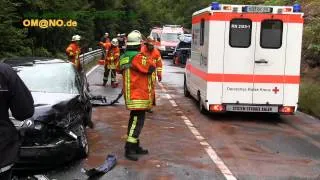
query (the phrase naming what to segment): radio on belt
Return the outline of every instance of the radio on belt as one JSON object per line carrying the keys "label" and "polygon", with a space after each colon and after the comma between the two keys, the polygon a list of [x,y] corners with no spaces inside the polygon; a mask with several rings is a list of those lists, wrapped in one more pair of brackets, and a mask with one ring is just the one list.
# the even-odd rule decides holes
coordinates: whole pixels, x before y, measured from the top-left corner
{"label": "radio on belt", "polygon": [[212,112],[238,111],[243,112],[264,112],[288,114],[293,114],[297,109],[299,89],[302,36],[304,19],[300,4],[295,4],[291,6],[245,5],[221,4],[217,2],[212,2],[210,6],[193,13],[192,20],[192,49],[191,58],[187,61],[185,75],[184,91],[186,96],[190,95],[198,100],[200,109]]}

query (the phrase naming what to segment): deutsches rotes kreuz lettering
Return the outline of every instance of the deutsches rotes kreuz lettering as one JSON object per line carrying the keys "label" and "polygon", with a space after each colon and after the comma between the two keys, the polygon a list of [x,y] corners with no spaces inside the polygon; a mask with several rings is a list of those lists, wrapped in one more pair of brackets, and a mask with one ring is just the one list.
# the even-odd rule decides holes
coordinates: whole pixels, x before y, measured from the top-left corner
{"label": "deutsches rotes kreuz lettering", "polygon": [[260,91],[265,92],[269,92],[273,91],[271,89],[259,88],[239,88],[227,87],[227,91],[244,91],[242,92],[250,91],[255,92]]}

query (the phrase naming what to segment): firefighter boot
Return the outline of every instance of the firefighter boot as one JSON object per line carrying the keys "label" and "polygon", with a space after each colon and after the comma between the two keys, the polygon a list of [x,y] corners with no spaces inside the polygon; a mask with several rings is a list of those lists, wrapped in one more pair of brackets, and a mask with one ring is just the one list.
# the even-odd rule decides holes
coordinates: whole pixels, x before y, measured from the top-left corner
{"label": "firefighter boot", "polygon": [[137,144],[132,143],[128,142],[126,142],[125,147],[125,157],[129,160],[134,161],[138,161],[138,157],[137,159],[136,154]]}
{"label": "firefighter boot", "polygon": [[136,154],[143,155],[144,155],[149,153],[147,149],[143,149],[140,145],[140,141],[138,140],[136,152]]}

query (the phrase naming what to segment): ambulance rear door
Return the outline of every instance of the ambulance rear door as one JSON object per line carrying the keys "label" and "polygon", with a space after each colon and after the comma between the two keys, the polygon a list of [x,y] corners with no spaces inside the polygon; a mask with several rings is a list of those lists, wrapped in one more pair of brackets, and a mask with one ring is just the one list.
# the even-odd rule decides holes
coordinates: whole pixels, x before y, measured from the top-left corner
{"label": "ambulance rear door", "polygon": [[286,57],[286,52],[287,24],[282,20],[285,16],[277,16],[282,19],[272,18],[273,15],[264,16],[256,22],[256,39],[254,59],[254,75],[253,104],[275,104],[279,105],[283,104],[284,88],[285,69]]}
{"label": "ambulance rear door", "polygon": [[233,104],[237,103],[244,104],[252,104],[252,90],[254,86],[253,83],[254,66],[255,66],[253,59],[254,59],[256,45],[255,36],[256,29],[255,22],[248,18],[240,18],[240,14],[239,17],[226,18],[231,20],[226,22],[225,43],[223,70],[223,74],[221,76],[221,80],[223,83],[223,92],[222,103]]}

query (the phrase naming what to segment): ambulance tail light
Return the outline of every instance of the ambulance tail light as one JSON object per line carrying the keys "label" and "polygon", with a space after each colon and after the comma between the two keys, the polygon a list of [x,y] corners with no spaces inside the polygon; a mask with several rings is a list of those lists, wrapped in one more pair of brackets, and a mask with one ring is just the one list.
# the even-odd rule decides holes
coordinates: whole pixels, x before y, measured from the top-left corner
{"label": "ambulance tail light", "polygon": [[225,106],[220,104],[213,104],[209,105],[209,110],[212,112],[224,112],[225,110]]}
{"label": "ambulance tail light", "polygon": [[294,4],[293,7],[293,12],[301,12],[301,5],[299,4]]}
{"label": "ambulance tail light", "polygon": [[293,106],[281,106],[279,109],[279,113],[288,114],[293,114],[295,110],[295,107]]}
{"label": "ambulance tail light", "polygon": [[212,2],[211,5],[211,10],[220,10],[221,8],[219,3],[217,2]]}

